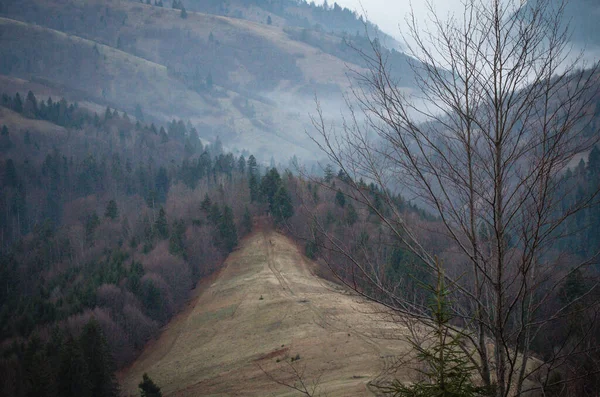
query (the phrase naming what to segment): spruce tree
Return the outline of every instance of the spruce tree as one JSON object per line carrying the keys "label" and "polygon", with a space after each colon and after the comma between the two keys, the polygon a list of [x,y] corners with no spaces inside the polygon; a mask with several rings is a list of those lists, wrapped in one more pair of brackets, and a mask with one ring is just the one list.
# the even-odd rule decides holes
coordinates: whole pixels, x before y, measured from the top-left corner
{"label": "spruce tree", "polygon": [[163,207],[161,206],[159,210],[159,213],[157,218],[155,222],[155,228],[158,235],[161,239],[165,239],[169,237],[168,222],[167,223],[166,213]]}
{"label": "spruce tree", "polygon": [[118,208],[115,200],[110,200],[106,206],[105,215],[106,218],[115,219],[118,217]]}
{"label": "spruce tree", "polygon": [[17,92],[13,101],[13,110],[18,113],[22,113],[23,111],[23,102],[19,93]]}
{"label": "spruce tree", "polygon": [[277,191],[274,196],[273,200],[272,211],[274,218],[278,224],[284,222],[288,219],[293,215],[294,211],[292,203],[291,198],[284,185],[280,185]]}
{"label": "spruce tree", "polygon": [[115,368],[114,362],[107,343],[99,324],[95,319],[91,319],[86,325],[80,337],[80,343],[89,373],[89,380],[91,384],[91,397],[116,397],[119,395],[118,384],[114,374]]}
{"label": "spruce tree", "polygon": [[462,346],[469,341],[464,341],[460,333],[453,330],[451,326],[452,315],[450,309],[450,299],[451,291],[446,287],[444,269],[436,258],[436,280],[433,286],[422,286],[430,293],[431,299],[430,307],[432,320],[429,329],[420,330],[419,333],[428,332],[425,336],[426,341],[421,340],[409,339],[409,342],[416,353],[416,358],[423,364],[423,368],[418,370],[424,379],[410,384],[404,384],[396,380],[389,385],[380,387],[384,394],[399,397],[480,397],[493,395],[493,389],[477,386],[473,382],[472,377],[475,372],[475,368]]}
{"label": "spruce tree", "polygon": [[267,173],[261,180],[260,191],[262,198],[268,202],[271,210],[273,209],[273,201],[276,193],[278,189],[281,184],[281,178],[276,168],[271,168]]}
{"label": "spruce tree", "polygon": [[246,205],[245,209],[242,222],[242,226],[243,226],[246,233],[248,233],[252,231],[253,224],[252,217],[252,216],[247,206]]}
{"label": "spruce tree", "polygon": [[142,382],[138,386],[140,390],[141,397],[163,397],[160,389],[152,380],[146,373],[144,373]]}
{"label": "spruce tree", "polygon": [[335,199],[337,205],[343,208],[345,206],[345,202],[346,202],[345,196],[341,190],[339,189],[338,189],[336,194]]}
{"label": "spruce tree", "polygon": [[91,392],[92,386],[89,377],[89,373],[86,361],[79,343],[70,336],[61,346],[60,357],[60,362],[57,375],[58,391],[58,395],[62,397],[92,397]]}
{"label": "spruce tree", "polygon": [[232,209],[226,205],[223,210],[223,212],[219,224],[219,231],[222,245],[226,252],[232,252],[238,243],[238,239],[237,232]]}

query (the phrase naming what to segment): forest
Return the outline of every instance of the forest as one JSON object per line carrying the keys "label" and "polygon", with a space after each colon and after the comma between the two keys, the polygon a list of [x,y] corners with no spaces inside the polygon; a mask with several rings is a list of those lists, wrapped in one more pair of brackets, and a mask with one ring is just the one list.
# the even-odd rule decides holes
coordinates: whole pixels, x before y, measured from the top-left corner
{"label": "forest", "polygon": [[[24,99],[20,94],[2,96],[2,115],[16,123],[2,126],[1,198],[2,248],[0,314],[2,349],[3,395],[30,396],[45,391],[45,395],[117,395],[114,370],[130,362],[141,349],[184,304],[197,281],[218,269],[224,258],[252,228],[252,217],[269,210],[276,222],[283,222],[293,214],[292,199],[285,186],[290,175],[281,176],[274,167],[264,177],[255,157],[225,153],[219,141],[205,145],[200,142],[196,130],[175,119],[166,128],[143,124],[108,108],[101,117],[66,101],[38,100],[30,91]],[[24,118],[35,121],[29,129],[22,129]]]}

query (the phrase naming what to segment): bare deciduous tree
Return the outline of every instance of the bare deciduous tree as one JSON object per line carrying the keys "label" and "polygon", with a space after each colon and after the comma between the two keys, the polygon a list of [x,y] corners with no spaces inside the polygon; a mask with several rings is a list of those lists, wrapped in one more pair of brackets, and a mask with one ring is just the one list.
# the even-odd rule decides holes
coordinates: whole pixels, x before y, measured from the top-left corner
{"label": "bare deciduous tree", "polygon": [[[374,40],[373,54],[363,54],[370,67],[366,73],[357,73],[357,83],[348,104],[350,113],[341,132],[329,127],[319,107],[313,122],[318,133],[314,140],[344,174],[352,198],[372,208],[393,237],[417,255],[434,272],[436,267],[433,252],[422,244],[417,231],[406,222],[389,192],[400,188],[438,215],[446,235],[462,259],[445,270],[446,281],[456,292],[454,315],[461,321],[455,328],[477,350],[471,361],[485,386],[494,386],[497,397],[521,395],[533,389],[546,390],[549,383],[564,384],[571,379],[549,376],[575,356],[588,354],[598,348],[584,342],[594,326],[586,326],[575,336],[569,332],[564,340],[554,341],[552,352],[542,361],[534,357],[534,343],[551,327],[581,308],[576,303],[597,292],[597,283],[591,283],[576,299],[557,305],[556,292],[569,276],[593,263],[590,258],[566,265],[552,248],[562,236],[562,225],[573,215],[597,202],[597,192],[567,204],[563,199],[570,182],[561,177],[571,161],[595,145],[598,134],[586,131],[599,82],[598,64],[582,70],[580,57],[571,58],[563,15],[564,3],[548,0],[465,0],[462,14],[442,20],[430,6],[430,20],[423,31],[414,17],[408,19],[410,54],[419,89],[414,92],[401,88],[388,72],[384,53]],[[406,301],[374,275],[372,264],[363,263],[339,240],[312,221],[314,230],[376,287],[369,290],[387,296],[385,303],[397,312],[426,316],[426,311]],[[379,185],[389,207],[383,212],[364,188],[361,178]]]}

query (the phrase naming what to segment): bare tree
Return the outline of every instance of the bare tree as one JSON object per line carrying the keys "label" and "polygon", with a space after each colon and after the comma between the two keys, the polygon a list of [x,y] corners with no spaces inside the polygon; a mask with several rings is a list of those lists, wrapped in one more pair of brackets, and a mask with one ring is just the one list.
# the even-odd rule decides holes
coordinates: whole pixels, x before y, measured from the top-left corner
{"label": "bare tree", "polygon": [[[430,18],[425,29],[420,29],[414,16],[408,18],[409,50],[419,89],[414,92],[401,88],[387,70],[385,53],[374,40],[373,53],[362,53],[369,65],[368,72],[358,74],[342,132],[328,125],[319,107],[313,122],[318,133],[314,140],[345,175],[350,197],[372,209],[395,239],[415,253],[434,273],[436,268],[433,251],[422,244],[418,231],[411,227],[395,204],[391,193],[400,187],[438,215],[445,234],[462,258],[446,268],[445,277],[455,293],[454,317],[460,319],[455,328],[477,350],[471,361],[484,385],[494,387],[496,396],[522,395],[534,389],[543,390],[551,383],[562,384],[571,379],[549,376],[575,356],[594,352],[598,347],[583,343],[594,327],[590,325],[577,334],[556,342],[544,361],[535,358],[533,344],[547,330],[580,308],[577,303],[597,292],[597,284],[592,282],[576,300],[556,304],[556,292],[569,276],[591,264],[593,257],[565,264],[552,248],[563,235],[563,224],[574,214],[596,203],[598,191],[567,204],[563,200],[570,182],[561,176],[571,161],[596,143],[598,134],[586,133],[599,80],[598,63],[582,70],[580,57],[571,57],[563,15],[564,3],[550,0],[464,0],[462,14],[442,20],[430,5]],[[397,312],[427,317],[426,309],[405,300],[373,273],[373,266],[347,249],[344,243],[313,221],[313,232],[322,234],[329,247],[341,255],[376,287],[360,293],[375,297]],[[379,185],[388,205],[383,212],[360,183],[361,178]]]}

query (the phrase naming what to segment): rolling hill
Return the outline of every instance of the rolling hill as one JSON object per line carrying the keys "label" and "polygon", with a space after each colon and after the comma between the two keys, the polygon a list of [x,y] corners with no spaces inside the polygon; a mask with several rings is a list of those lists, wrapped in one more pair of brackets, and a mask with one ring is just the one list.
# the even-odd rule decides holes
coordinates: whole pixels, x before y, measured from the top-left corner
{"label": "rolling hill", "polygon": [[222,271],[214,279],[205,281],[197,296],[186,310],[169,323],[158,340],[151,343],[133,365],[121,372],[121,385],[125,394],[135,394],[143,373],[147,373],[159,385],[166,396],[206,395],[215,396],[234,396],[297,395],[297,391],[278,383],[298,384],[299,379],[290,373],[292,366],[304,372],[303,381],[310,384],[318,380],[320,393],[331,396],[372,396],[369,383],[376,378],[392,374],[402,380],[410,374],[405,367],[402,373],[393,373],[393,362],[406,351],[406,343],[399,339],[403,328],[383,319],[381,308],[349,294],[341,287],[318,277],[313,273],[314,265],[302,256],[293,242],[286,237],[264,227],[246,238],[239,249],[228,258]]}
{"label": "rolling hill", "polygon": [[[32,1],[24,8],[20,2],[8,0],[0,8],[0,50],[3,55],[0,65],[0,76],[21,79],[22,94],[35,85],[58,91],[70,101],[88,102],[101,109],[108,106],[133,114],[139,105],[147,120],[163,124],[173,119],[190,120],[205,141],[213,141],[218,135],[228,148],[247,149],[266,159],[272,155],[282,162],[295,155],[304,158],[315,158],[314,147],[303,131],[311,128],[308,113],[315,110],[313,99],[316,93],[336,114],[343,105],[342,93],[349,88],[348,70],[362,71],[361,59],[345,42],[352,40],[363,46],[369,43],[364,37],[329,33],[326,27],[319,30],[288,24],[269,24],[243,19],[190,11],[182,18],[181,10],[121,0],[106,2],[98,0]],[[393,58],[399,66],[406,57],[393,50]],[[9,91],[11,87],[0,85],[0,92]]]}

